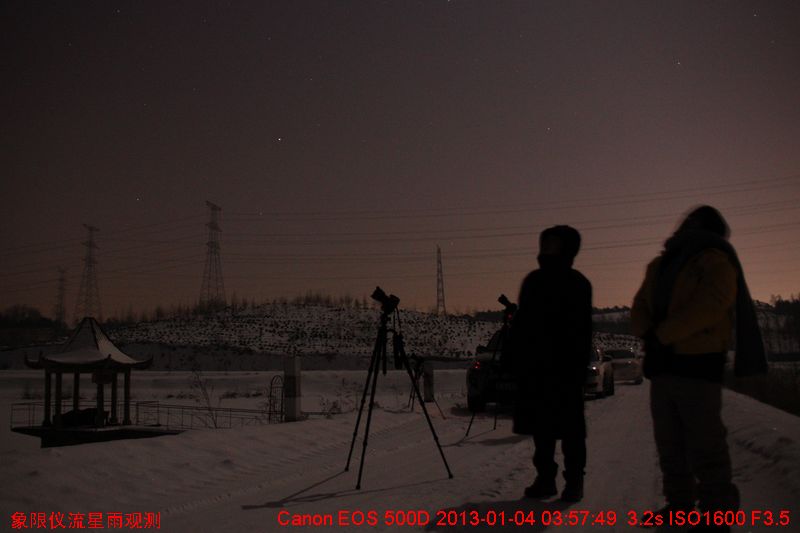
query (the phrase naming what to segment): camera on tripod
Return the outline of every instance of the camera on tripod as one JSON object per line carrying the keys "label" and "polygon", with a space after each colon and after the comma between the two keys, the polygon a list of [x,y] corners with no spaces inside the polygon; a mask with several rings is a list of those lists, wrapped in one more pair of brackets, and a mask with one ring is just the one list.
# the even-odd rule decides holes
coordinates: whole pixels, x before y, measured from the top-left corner
{"label": "camera on tripod", "polygon": [[400,301],[398,297],[392,294],[387,296],[385,292],[378,286],[374,291],[371,296],[372,299],[381,303],[382,312],[386,315],[390,315],[397,307]]}
{"label": "camera on tripod", "polygon": [[505,294],[501,294],[497,301],[501,304],[506,308],[504,309],[505,317],[509,320],[511,319],[518,309],[518,305],[509,301]]}
{"label": "camera on tripod", "polygon": [[[362,447],[358,477],[356,489],[360,489],[364,462],[367,450],[368,437],[375,399],[379,369],[386,375],[388,333],[392,332],[392,341],[395,369],[405,369],[411,382],[413,392],[421,407],[449,477],[453,477],[420,392],[404,347],[400,316],[400,312],[397,307],[401,299],[394,295],[388,295],[379,287],[370,295],[373,300],[380,302],[382,311],[379,323],[378,331],[371,358],[354,430],[346,465],[345,471],[349,470],[351,460],[357,437],[366,400],[369,393],[369,405]],[[392,328],[388,325],[391,316]]]}

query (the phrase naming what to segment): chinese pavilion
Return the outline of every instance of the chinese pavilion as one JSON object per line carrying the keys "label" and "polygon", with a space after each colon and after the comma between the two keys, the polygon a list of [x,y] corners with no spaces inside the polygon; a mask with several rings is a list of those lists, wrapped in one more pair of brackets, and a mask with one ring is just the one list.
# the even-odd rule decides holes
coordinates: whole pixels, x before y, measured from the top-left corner
{"label": "chinese pavilion", "polygon": [[[92,374],[92,383],[96,384],[97,390],[93,420],[89,423],[98,429],[108,425],[118,425],[118,375],[122,374],[124,378],[123,407],[122,425],[130,425],[130,378],[132,368],[147,368],[152,362],[152,357],[144,361],[135,360],[118,349],[111,341],[94,318],[86,316],[63,348],[57,353],[45,356],[39,355],[38,360],[32,361],[26,358],[25,362],[28,367],[36,369],[44,369],[45,386],[44,397],[44,416],[42,427],[61,428],[66,424],[62,412],[62,382],[64,374],[73,374],[72,404],[73,410],[69,415],[75,420],[79,420],[80,375],[86,373]],[[108,420],[105,409],[105,385],[110,385],[111,405]],[[52,391],[52,378],[55,374],[55,391]]]}

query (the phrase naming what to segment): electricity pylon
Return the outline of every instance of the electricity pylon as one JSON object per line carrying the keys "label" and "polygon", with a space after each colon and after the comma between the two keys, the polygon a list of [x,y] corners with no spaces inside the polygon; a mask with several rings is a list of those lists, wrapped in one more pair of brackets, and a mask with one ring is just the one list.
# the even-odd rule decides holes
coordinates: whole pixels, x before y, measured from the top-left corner
{"label": "electricity pylon", "polygon": [[96,269],[97,260],[95,258],[94,250],[98,248],[94,239],[94,234],[100,230],[90,225],[82,224],[88,230],[88,237],[86,241],[82,243],[86,249],[84,260],[84,268],[80,284],[76,306],[75,320],[79,321],[88,316],[93,317],[98,321],[102,321],[102,315]]}
{"label": "electricity pylon", "polygon": [[208,229],[207,251],[203,278],[200,299],[201,307],[208,310],[224,307],[226,303],[221,264],[219,234],[221,230],[219,224],[219,214],[222,208],[206,200],[206,204],[210,211],[209,221],[206,225]]}
{"label": "electricity pylon", "polygon": [[443,271],[441,253],[441,248],[437,244],[437,304],[436,311],[437,315],[447,315],[445,303],[444,288]]}

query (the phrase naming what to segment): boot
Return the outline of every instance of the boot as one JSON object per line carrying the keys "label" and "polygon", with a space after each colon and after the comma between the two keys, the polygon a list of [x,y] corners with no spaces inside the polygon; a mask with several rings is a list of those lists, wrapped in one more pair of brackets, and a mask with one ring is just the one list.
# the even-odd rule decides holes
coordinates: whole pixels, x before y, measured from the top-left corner
{"label": "boot", "polygon": [[555,479],[555,475],[549,476],[537,475],[534,483],[525,489],[524,493],[526,497],[531,498],[544,499],[556,495],[557,491]]}
{"label": "boot", "polygon": [[566,481],[566,484],[561,496],[561,500],[565,502],[578,502],[582,500],[583,496],[584,478],[583,474],[574,475],[564,472],[564,477]]}

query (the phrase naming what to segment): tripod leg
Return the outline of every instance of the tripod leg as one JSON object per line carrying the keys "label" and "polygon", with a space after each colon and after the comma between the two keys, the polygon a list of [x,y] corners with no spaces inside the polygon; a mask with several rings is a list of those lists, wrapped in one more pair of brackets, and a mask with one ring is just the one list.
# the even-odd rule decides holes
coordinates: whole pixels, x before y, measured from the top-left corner
{"label": "tripod leg", "polygon": [[432,434],[433,438],[438,449],[450,479],[452,479],[453,475],[450,469],[431,420],[416,383],[407,359],[403,353],[402,355],[403,361],[414,390],[417,399],[422,409]]}
{"label": "tripod leg", "polygon": [[464,436],[466,438],[469,434],[474,420],[476,415],[476,412],[473,412],[469,423],[468,427]]}
{"label": "tripod leg", "polygon": [[[415,399],[414,394],[414,390],[412,386],[409,391],[409,398],[407,406],[412,412],[414,409],[414,403]],[[415,382],[418,383],[420,375],[420,373],[416,371],[413,372],[413,373]]]}
{"label": "tripod leg", "polygon": [[357,436],[358,429],[359,429],[365,402],[373,373],[378,374],[377,362],[380,344],[383,337],[381,332],[379,332],[370,362],[368,373],[361,399],[359,410],[348,455],[346,466],[344,470],[348,472]]}
{"label": "tripod leg", "polygon": [[362,454],[360,459],[360,463],[356,488],[358,490],[360,489],[363,469],[368,443],[368,437],[374,405],[374,401],[377,384],[378,369],[377,364],[381,357],[385,357],[385,342],[379,350],[384,353],[377,355],[376,366],[372,375],[372,380],[370,396],[370,400],[365,428],[365,432],[363,441]]}
{"label": "tripod leg", "polygon": [[437,400],[434,398],[433,402],[437,407],[443,420],[446,420],[446,417],[443,412]]}

